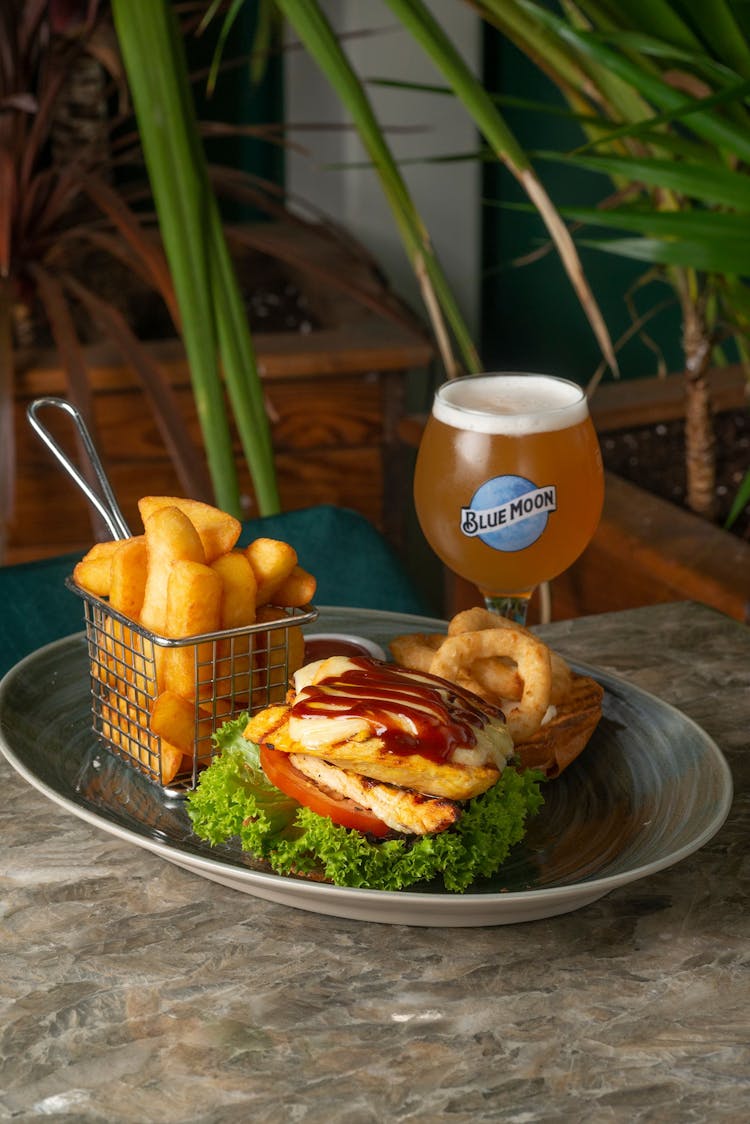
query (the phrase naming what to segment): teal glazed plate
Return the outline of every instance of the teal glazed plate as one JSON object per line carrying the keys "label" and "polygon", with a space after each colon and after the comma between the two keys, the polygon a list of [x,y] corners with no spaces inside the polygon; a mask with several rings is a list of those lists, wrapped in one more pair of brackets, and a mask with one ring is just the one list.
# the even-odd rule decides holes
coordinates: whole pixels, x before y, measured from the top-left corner
{"label": "teal glazed plate", "polygon": [[[86,641],[82,633],[43,647],[15,666],[0,683],[0,747],[15,770],[50,800],[88,823],[202,877],[269,901],[326,915],[372,922],[446,927],[503,925],[546,918],[582,908],[612,891],[678,863],[707,843],[723,824],[732,802],[732,779],[723,755],[703,730],[678,710],[611,674],[574,664],[575,670],[595,677],[605,689],[602,719],[585,752],[557,779],[544,786],[545,805],[498,874],[458,896],[428,885],[424,890],[390,892],[343,888],[271,873],[232,844],[213,848],[193,835],[183,802],[164,792],[102,748],[91,729]],[[314,631],[361,635],[386,648],[393,637],[406,632],[444,631],[444,621],[358,609],[321,608]]]}

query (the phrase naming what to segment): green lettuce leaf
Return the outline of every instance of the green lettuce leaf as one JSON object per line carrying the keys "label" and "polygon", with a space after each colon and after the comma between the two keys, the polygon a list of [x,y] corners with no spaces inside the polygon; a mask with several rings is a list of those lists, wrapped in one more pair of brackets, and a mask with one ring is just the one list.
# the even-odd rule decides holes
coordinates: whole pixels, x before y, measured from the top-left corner
{"label": "green lettuce leaf", "polygon": [[507,768],[494,787],[468,803],[458,823],[447,832],[411,839],[396,838],[375,843],[358,832],[340,826],[302,806],[271,785],[260,767],[258,748],[242,738],[246,715],[224,725],[216,736],[222,752],[201,776],[197,788],[188,796],[187,809],[196,835],[214,845],[238,836],[243,849],[268,862],[277,874],[313,873],[341,886],[388,890],[399,890],[440,878],[447,892],[463,892],[478,878],[491,876],[502,864],[512,847],[523,838],[527,818],[536,813],[544,801],[539,788],[544,776],[536,771]]}
{"label": "green lettuce leaf", "polygon": [[243,849],[264,859],[282,834],[292,826],[300,806],[298,802],[287,796],[270,783],[261,768],[258,747],[242,737],[248,718],[246,713],[222,725],[213,738],[222,752],[201,775],[197,789],[188,795],[187,808],[196,835],[214,845],[225,842],[236,836],[240,838]]}

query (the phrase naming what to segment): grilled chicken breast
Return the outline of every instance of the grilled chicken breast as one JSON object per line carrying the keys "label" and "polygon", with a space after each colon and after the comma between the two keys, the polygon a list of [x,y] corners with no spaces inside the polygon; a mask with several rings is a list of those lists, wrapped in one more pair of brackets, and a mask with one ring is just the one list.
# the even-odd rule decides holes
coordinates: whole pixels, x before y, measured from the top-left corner
{"label": "grilled chicken breast", "polygon": [[[371,808],[361,778],[381,783],[383,797],[395,799],[392,789],[455,801],[467,801],[495,784],[514,749],[501,712],[491,707],[479,710],[480,701],[450,684],[426,674],[335,656],[306,666],[295,674],[289,705],[270,707],[251,718],[244,735],[253,741],[267,744],[278,750],[333,766],[345,776],[329,773],[330,780],[358,790],[357,802]],[[390,820],[378,810],[378,816],[390,825]]]}
{"label": "grilled chicken breast", "polygon": [[292,753],[290,762],[303,774],[338,797],[344,797],[371,811],[393,830],[403,833],[423,835],[444,831],[460,817],[460,806],[451,800],[431,797],[377,781],[343,769],[319,758],[304,754]]}

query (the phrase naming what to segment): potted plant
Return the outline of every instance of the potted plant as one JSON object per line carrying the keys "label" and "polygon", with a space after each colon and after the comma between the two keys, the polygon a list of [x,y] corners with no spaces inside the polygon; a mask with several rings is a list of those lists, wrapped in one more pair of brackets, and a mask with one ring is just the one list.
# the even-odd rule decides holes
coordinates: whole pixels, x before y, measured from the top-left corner
{"label": "potted plant", "polygon": [[[743,405],[742,375],[747,380],[750,295],[746,280],[750,194],[750,116],[746,101],[750,56],[750,28],[744,7],[727,0],[686,12],[682,5],[665,0],[642,8],[625,2],[614,6],[584,0],[553,10],[544,4],[487,1],[479,5],[482,16],[518,46],[557,87],[583,129],[578,149],[543,154],[544,159],[562,162],[603,177],[601,205],[560,208],[564,217],[576,226],[577,244],[644,263],[650,277],[657,275],[672,289],[680,310],[684,370],[682,378],[687,509],[706,519],[716,521],[716,440],[714,396],[718,388],[727,394],[728,379],[717,378],[716,369],[733,357],[733,405]],[[696,524],[686,549],[684,525],[681,533],[682,553],[668,561],[688,573],[691,554],[696,572],[705,569],[707,582],[717,579],[712,570],[743,547],[720,536],[707,554],[700,543],[708,534]],[[612,426],[622,396],[613,388],[592,401],[602,427]],[[747,613],[747,558],[736,558],[734,615]],[[750,471],[747,467],[728,516],[730,526],[750,500]],[[635,384],[630,396],[645,401],[640,417],[654,420],[654,393]],[[674,404],[673,386],[664,386],[667,415]],[[723,586],[732,581],[730,568],[719,580]]]}
{"label": "potted plant", "polygon": [[[429,359],[430,347],[413,314],[374,278],[374,263],[336,227],[289,214],[279,190],[241,172],[206,163],[200,136],[212,126],[197,120],[188,85],[183,28],[168,3],[113,4],[112,13],[102,4],[18,3],[3,6],[0,33],[9,50],[0,75],[0,160],[5,188],[0,194],[0,408],[4,428],[0,537],[17,496],[12,561],[35,556],[40,544],[22,545],[23,527],[35,522],[50,530],[40,553],[77,546],[79,536],[68,537],[67,508],[44,497],[48,484],[44,455],[23,465],[20,478],[14,438],[29,438],[21,413],[26,400],[39,394],[62,393],[77,404],[99,445],[98,421],[106,429],[105,464],[111,447],[121,502],[131,485],[126,454],[143,447],[150,474],[191,496],[212,500],[239,515],[272,513],[279,509],[281,487],[310,486],[296,504],[336,499],[333,476],[350,481],[349,498],[363,478],[372,491],[380,481],[375,425],[391,426],[369,386],[350,425],[363,465],[324,464],[321,450],[296,447],[290,419],[282,415],[275,449],[270,446],[269,393],[260,376],[255,334],[252,338],[247,323],[269,277],[238,276],[237,262],[283,264],[282,285],[307,283],[321,294],[305,317],[321,321],[312,337],[277,330],[262,343],[263,380],[273,379],[271,414],[281,396],[309,403],[310,391],[291,393],[294,377],[326,375],[323,403],[342,402],[340,374],[351,356],[357,377],[382,368],[387,410],[399,396],[389,374]],[[56,152],[55,131],[64,94],[77,74],[95,75],[97,87],[82,124],[68,119],[66,157]],[[266,212],[275,221],[249,226],[219,222],[217,200],[225,190]],[[180,345],[145,340],[135,323],[158,304]],[[345,410],[328,443],[342,445],[342,428],[350,419]],[[137,101],[138,130],[132,129],[131,96]],[[168,451],[171,472],[162,471],[162,448]],[[368,509],[377,510],[376,497],[367,494]],[[143,174],[141,144],[145,149],[148,178]],[[122,295],[134,289],[136,308]],[[135,413],[136,396],[148,405]],[[373,332],[374,318],[386,325]]]}
{"label": "potted plant", "polygon": [[[532,0],[488,0],[470,5],[525,52],[559,86],[584,130],[580,151],[545,154],[610,177],[600,208],[560,208],[560,214],[578,227],[585,224],[626,232],[629,237],[582,238],[579,230],[577,241],[648,262],[649,268],[659,268],[675,293],[681,309],[690,508],[706,517],[712,515],[714,459],[710,370],[720,345],[735,343],[739,364],[745,365],[749,304],[743,273],[747,259],[749,119],[746,105],[749,47],[745,10],[728,0],[696,10],[686,19],[681,5],[662,0],[649,6],[588,0],[562,5],[560,13]],[[529,157],[521,154],[487,91],[465,70],[431,12],[421,0],[388,0],[389,6],[442,70],[448,89],[458,96],[474,119],[492,155],[503,160],[529,192],[532,207],[541,205],[532,185],[538,181]],[[303,26],[293,1],[280,4],[309,46],[316,42],[317,56],[330,74],[334,73],[334,51],[323,37],[319,15]],[[735,512],[747,502],[750,477],[738,491]],[[547,195],[541,210],[547,220]]]}
{"label": "potted plant", "polygon": [[[278,510],[278,500],[267,424],[244,316],[238,313],[238,288],[227,262],[225,243],[209,197],[203,191],[207,176],[198,151],[182,152],[183,167],[191,167],[193,215],[182,206],[179,219],[186,224],[180,243],[193,249],[190,278],[168,267],[151,218],[140,202],[144,184],[132,183],[118,191],[109,173],[114,165],[108,130],[123,123],[103,113],[95,144],[78,137],[66,160],[54,151],[62,95],[73,76],[93,60],[125,103],[128,86],[108,15],[96,1],[80,16],[60,2],[27,4],[14,0],[0,12],[0,37],[5,45],[0,76],[0,161],[3,189],[0,193],[0,415],[4,420],[0,534],[4,534],[14,499],[16,467],[12,415],[18,356],[25,321],[38,314],[45,320],[67,376],[67,391],[96,437],[96,427],[80,327],[80,311],[101,323],[135,368],[150,398],[163,441],[171,451],[183,489],[200,498],[212,494],[226,510],[240,510],[228,417],[218,365],[220,360],[230,391],[234,421],[242,435],[263,512]],[[184,423],[167,380],[138,339],[117,301],[106,300],[77,265],[88,255],[103,257],[121,276],[134,272],[161,298],[181,331],[189,355],[209,468]],[[167,62],[159,69],[164,83],[176,89],[181,65],[168,66],[168,43],[175,53],[180,40],[175,25],[169,25],[160,44]],[[124,37],[135,13],[128,9],[121,28]],[[175,117],[188,114],[183,104]],[[203,259],[195,257],[198,242]]]}
{"label": "potted plant", "polygon": [[[538,3],[499,3],[487,0],[480,7],[483,17],[503,32],[554,82],[581,123],[583,143],[574,151],[543,154],[606,177],[600,207],[564,207],[564,216],[579,226],[577,240],[590,247],[639,261],[658,270],[674,292],[681,312],[686,424],[687,504],[696,513],[712,518],[714,511],[715,456],[708,370],[720,360],[721,350],[733,341],[740,364],[747,365],[749,290],[745,281],[750,180],[746,171],[750,148],[750,116],[746,102],[750,57],[750,30],[743,7],[726,0],[694,10],[687,19],[682,5],[664,0],[642,9],[626,2],[613,7],[586,0],[554,11]],[[750,480],[738,497],[738,505],[746,502]]]}

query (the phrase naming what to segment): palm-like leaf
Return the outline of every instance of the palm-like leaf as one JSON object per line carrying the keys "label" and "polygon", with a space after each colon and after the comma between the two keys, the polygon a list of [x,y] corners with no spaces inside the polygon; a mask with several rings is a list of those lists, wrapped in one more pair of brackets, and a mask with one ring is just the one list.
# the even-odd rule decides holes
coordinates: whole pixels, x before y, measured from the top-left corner
{"label": "palm-like leaf", "polygon": [[277,5],[328,79],[353,119],[363,144],[372,162],[392,211],[420,288],[448,375],[459,373],[446,323],[452,331],[464,363],[471,370],[477,370],[480,364],[472,339],[431,244],[430,239],[376,118],[365,89],[348,60],[334,32],[316,0],[276,0]]}
{"label": "palm-like leaf", "polygon": [[[11,2],[0,10],[0,175],[4,181],[0,196],[0,329],[0,423],[2,427],[0,526],[5,527],[13,502],[16,465],[12,413],[21,338],[13,324],[25,322],[38,306],[48,325],[67,384],[67,395],[82,414],[96,443],[98,438],[79,310],[87,307],[90,319],[116,338],[156,406],[154,412],[184,490],[210,500],[213,489],[200,452],[189,435],[164,374],[113,308],[70,271],[71,263],[86,248],[95,248],[145,280],[176,315],[176,305],[170,273],[148,216],[139,215],[110,184],[87,152],[78,152],[68,165],[58,166],[48,155],[54,133],[57,101],[69,71],[89,55],[104,61],[123,101],[126,97],[125,81],[108,22],[91,2],[85,24],[68,29],[67,13],[56,4]],[[83,472],[88,473],[87,459],[83,458]]]}
{"label": "palm-like leaf", "polygon": [[[586,226],[629,232],[629,238],[579,232],[580,244],[661,267],[682,307],[689,411],[688,440],[698,433],[697,452],[688,447],[688,500],[695,509],[709,515],[713,499],[705,371],[719,334],[734,335],[744,362],[749,326],[746,314],[750,215],[750,22],[743,4],[731,0],[671,2],[667,0],[565,0],[558,12],[535,0],[481,0],[480,12],[551,76],[577,115],[597,114],[597,124],[584,123],[585,143],[575,151],[538,154],[607,176],[606,212],[571,206],[565,216]],[[577,71],[587,79],[575,91],[571,89],[570,75]],[[552,41],[555,50],[540,61],[540,45]],[[611,206],[612,184],[625,202]],[[602,119],[610,122],[609,130],[601,130]]]}
{"label": "palm-like leaf", "polygon": [[[724,252],[714,253],[710,244],[728,229],[720,218],[714,227],[705,217],[729,211],[735,215],[738,235],[745,215],[750,217],[750,180],[744,164],[750,159],[750,114],[747,107],[750,48],[728,0],[700,9],[705,17],[686,23],[678,7],[663,0],[648,5],[629,0],[614,7],[587,0],[565,6],[568,19],[531,0],[484,0],[482,13],[533,57],[539,36],[552,37],[567,60],[567,70],[552,74],[564,90],[568,70],[576,64],[589,73],[591,102],[599,115],[612,121],[609,132],[587,130],[590,141],[576,152],[538,154],[605,175],[617,186],[637,186],[646,205],[638,210],[621,211],[610,207],[597,225],[625,228],[641,235],[644,243],[640,250],[632,240],[601,241],[602,248],[646,261],[678,264],[705,276],[701,283],[711,287],[717,274],[741,272],[738,253],[730,261]],[[614,75],[638,97],[638,116],[628,116],[621,105],[612,107],[602,94]],[[685,223],[657,228],[652,220],[655,212],[685,212]],[[593,224],[594,215],[574,207],[568,215]],[[522,27],[507,14],[520,9],[527,21]],[[671,146],[670,128],[678,127],[678,146]],[[691,86],[702,94],[683,92]],[[666,234],[660,242],[654,234]]]}

